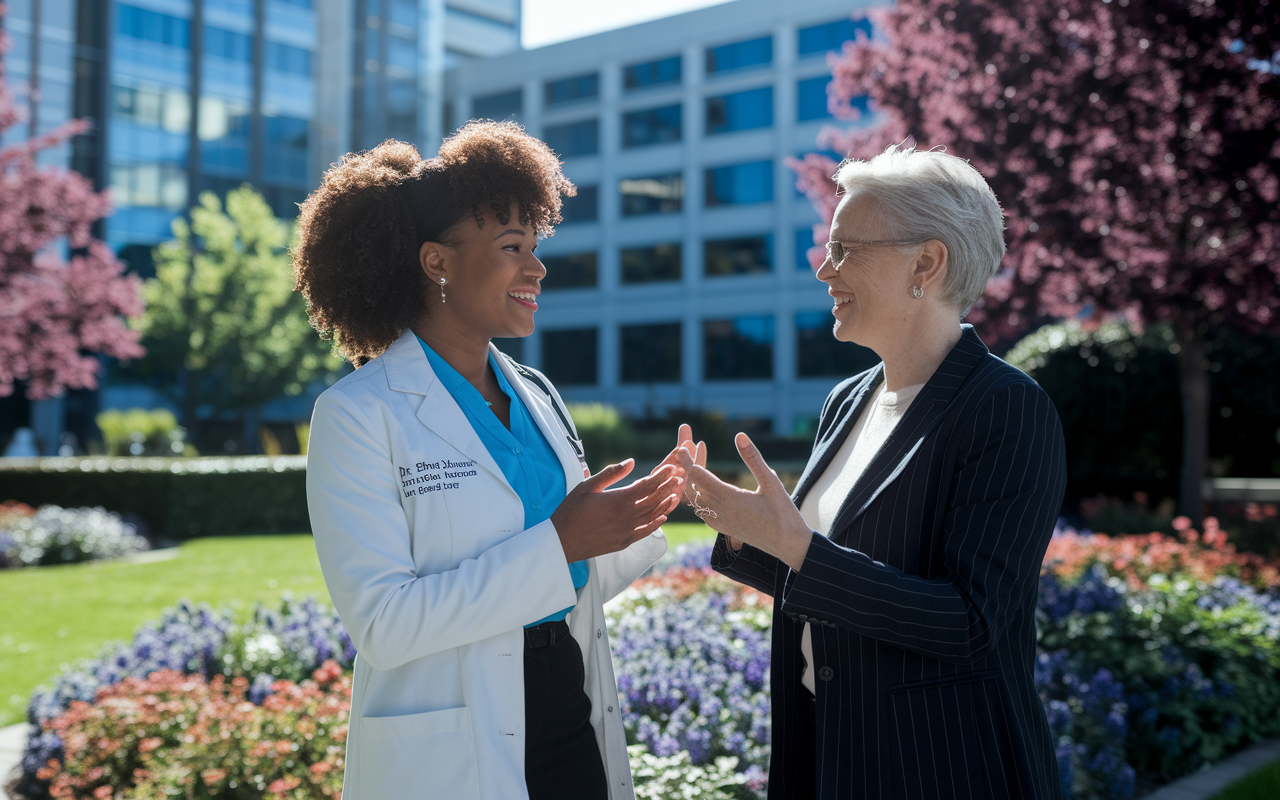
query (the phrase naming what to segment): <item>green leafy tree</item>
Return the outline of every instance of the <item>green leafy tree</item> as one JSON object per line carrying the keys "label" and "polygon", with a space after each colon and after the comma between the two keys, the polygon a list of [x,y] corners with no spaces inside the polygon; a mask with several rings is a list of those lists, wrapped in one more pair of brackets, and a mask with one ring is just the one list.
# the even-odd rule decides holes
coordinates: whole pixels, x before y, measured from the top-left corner
{"label": "green leafy tree", "polygon": [[139,368],[172,389],[188,430],[197,424],[197,413],[234,413],[244,418],[244,446],[255,452],[260,406],[278,397],[299,395],[312,380],[335,374],[343,364],[309,326],[304,298],[294,291],[289,252],[291,225],[275,217],[262,196],[246,185],[227,194],[225,208],[214,193],[203,193],[188,220],[179,218],[172,223],[174,238],[155,249],[156,276],[146,282],[143,292],[147,307],[140,328],[149,353]]}

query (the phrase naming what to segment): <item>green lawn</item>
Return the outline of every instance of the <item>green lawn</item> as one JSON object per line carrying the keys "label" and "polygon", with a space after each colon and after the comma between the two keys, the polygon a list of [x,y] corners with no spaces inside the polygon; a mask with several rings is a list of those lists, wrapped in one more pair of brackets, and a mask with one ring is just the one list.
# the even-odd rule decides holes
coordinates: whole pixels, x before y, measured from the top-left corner
{"label": "green lawn", "polygon": [[663,530],[669,542],[669,548],[673,549],[683,544],[709,544],[714,540],[715,532],[700,522],[696,523],[669,523],[663,526]]}
{"label": "green lawn", "polygon": [[0,571],[0,608],[5,609],[0,626],[0,727],[23,720],[30,690],[56,673],[61,665],[96,654],[105,642],[130,639],[136,628],[182,598],[248,611],[256,601],[275,602],[283,591],[327,596],[311,536],[303,535],[203,538],[184,544],[172,560],[133,564],[118,561]]}
{"label": "green lawn", "polygon": [[1214,797],[1210,800],[1273,800],[1280,797],[1280,760],[1277,760],[1232,784]]}
{"label": "green lawn", "polygon": [[[182,598],[247,612],[256,602],[275,603],[282,592],[327,595],[310,535],[203,538],[183,544],[173,559],[146,563],[107,562],[0,571],[0,609],[5,609],[0,625],[0,727],[22,721],[31,690],[57,673],[61,665],[96,654],[105,642],[130,639],[136,628]],[[664,527],[672,546],[710,540],[714,532],[699,523],[676,523]]]}

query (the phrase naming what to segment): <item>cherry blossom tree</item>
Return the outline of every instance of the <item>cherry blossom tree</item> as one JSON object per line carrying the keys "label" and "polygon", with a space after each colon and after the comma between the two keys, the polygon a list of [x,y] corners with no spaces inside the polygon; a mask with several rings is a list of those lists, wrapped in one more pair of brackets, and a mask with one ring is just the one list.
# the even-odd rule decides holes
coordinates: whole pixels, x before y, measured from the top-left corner
{"label": "cherry blossom tree", "polygon": [[[1280,25],[1276,0],[1058,0],[900,0],[892,8],[871,11],[877,37],[861,37],[831,59],[830,107],[839,118],[857,118],[851,99],[867,94],[883,122],[874,127],[824,131],[819,141],[827,148],[864,158],[910,136],[922,147],[940,146],[970,161],[988,180],[1007,211],[1009,256],[970,318],[992,339],[1014,336],[1045,315],[1097,321],[1121,317],[1140,330],[1144,324],[1167,323],[1177,335],[1183,414],[1182,511],[1197,519],[1208,447],[1208,331],[1223,324],[1258,330],[1280,330]],[[801,187],[829,222],[835,203],[832,160],[813,154],[792,164]],[[825,228],[816,227],[815,242],[825,241]]]}
{"label": "cherry blossom tree", "polygon": [[[0,397],[12,394],[16,382],[25,380],[27,397],[41,399],[57,395],[67,388],[96,388],[100,364],[96,353],[126,359],[140,356],[139,334],[128,326],[127,319],[142,314],[141,283],[135,276],[123,275],[123,265],[105,243],[92,237],[91,224],[110,213],[109,199],[82,176],[65,169],[37,166],[39,152],[60,145],[87,127],[77,120],[50,133],[0,149]],[[5,81],[2,58],[9,41],[0,28],[0,136],[23,121],[23,111]]]}

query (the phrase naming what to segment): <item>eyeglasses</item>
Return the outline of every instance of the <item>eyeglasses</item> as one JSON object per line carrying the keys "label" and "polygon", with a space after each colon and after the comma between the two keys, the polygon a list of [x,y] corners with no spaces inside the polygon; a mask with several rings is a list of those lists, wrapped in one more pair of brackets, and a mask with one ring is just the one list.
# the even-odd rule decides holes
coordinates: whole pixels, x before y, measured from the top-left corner
{"label": "eyeglasses", "polygon": [[923,244],[926,240],[885,240],[856,242],[852,241],[837,241],[833,240],[826,243],[827,258],[838,272],[844,260],[854,251],[873,247],[892,246],[911,246]]}

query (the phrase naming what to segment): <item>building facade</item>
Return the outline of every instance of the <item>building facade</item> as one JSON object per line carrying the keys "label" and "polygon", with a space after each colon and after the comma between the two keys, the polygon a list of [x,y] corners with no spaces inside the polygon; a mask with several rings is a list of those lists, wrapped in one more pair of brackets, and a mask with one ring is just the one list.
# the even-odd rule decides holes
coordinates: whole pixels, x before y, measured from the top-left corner
{"label": "building facade", "polygon": [[579,194],[565,203],[563,225],[538,248],[547,271],[535,335],[502,345],[549,375],[569,401],[601,401],[638,415],[660,416],[674,408],[720,409],[744,427],[786,435],[808,435],[826,394],[838,380],[876,361],[869,351],[833,340],[830,298],[806,259],[818,215],[796,188],[785,158],[815,151],[819,129],[835,122],[827,112],[828,55],[869,26],[850,17],[858,4],[825,0],[737,0],[726,4],[545,47],[462,64],[448,73],[446,110],[450,129],[469,118],[516,119],[560,154]]}
{"label": "building facade", "polygon": [[[414,142],[426,154],[433,153],[442,135],[444,69],[471,58],[497,55],[519,48],[520,0],[7,0],[0,21],[12,43],[5,57],[6,80],[27,103],[30,120],[8,134],[6,143],[47,132],[73,118],[91,119],[93,127],[64,146],[42,153],[42,162],[75,169],[111,192],[115,210],[97,231],[135,272],[149,277],[153,247],[171,237],[171,223],[208,190],[220,195],[247,182],[263,194],[279,217],[291,218],[328,166],[348,151],[366,148],[392,137]],[[93,416],[100,408],[161,405],[164,399],[147,387],[109,386],[98,392],[80,392],[28,405],[24,400],[0,401],[0,443],[18,426],[34,426],[39,440],[56,449],[64,431],[94,436]],[[279,414],[306,417],[309,411],[306,398],[279,408]]]}

